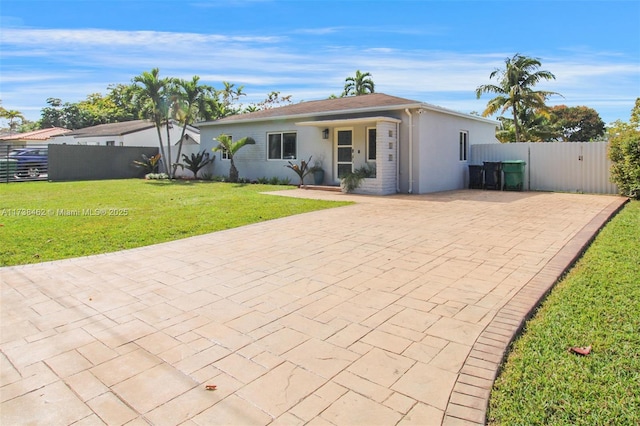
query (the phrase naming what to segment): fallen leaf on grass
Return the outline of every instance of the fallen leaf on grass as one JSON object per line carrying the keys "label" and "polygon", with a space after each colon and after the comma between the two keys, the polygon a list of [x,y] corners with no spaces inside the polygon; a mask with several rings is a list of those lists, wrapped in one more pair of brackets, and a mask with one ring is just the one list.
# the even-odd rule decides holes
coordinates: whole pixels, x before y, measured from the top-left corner
{"label": "fallen leaf on grass", "polygon": [[586,347],[573,347],[569,348],[569,351],[576,354],[586,356],[584,355],[589,355],[591,351],[591,345],[590,345]]}

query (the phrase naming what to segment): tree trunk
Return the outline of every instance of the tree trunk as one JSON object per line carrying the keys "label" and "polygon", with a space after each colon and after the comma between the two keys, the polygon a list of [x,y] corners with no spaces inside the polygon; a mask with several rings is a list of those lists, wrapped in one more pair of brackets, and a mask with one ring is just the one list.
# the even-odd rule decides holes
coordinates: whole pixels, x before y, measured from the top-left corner
{"label": "tree trunk", "polygon": [[162,163],[165,169],[165,171],[168,175],[169,171],[168,164],[167,165],[166,158],[162,138],[160,126],[156,125],[157,132],[159,140],[159,146]]}
{"label": "tree trunk", "polygon": [[233,158],[234,157],[230,156],[230,164],[229,177],[229,181],[233,183],[237,183],[239,178],[239,173],[234,163]]}
{"label": "tree trunk", "polygon": [[515,142],[519,142],[519,127],[517,113],[517,109],[515,103],[512,108],[513,110],[514,118],[515,138],[516,139]]}
{"label": "tree trunk", "polygon": [[168,118],[166,121],[167,143],[167,147],[168,163],[167,161],[169,178],[173,179],[175,174],[172,169],[171,149],[170,132],[170,128],[169,130],[170,123]]}

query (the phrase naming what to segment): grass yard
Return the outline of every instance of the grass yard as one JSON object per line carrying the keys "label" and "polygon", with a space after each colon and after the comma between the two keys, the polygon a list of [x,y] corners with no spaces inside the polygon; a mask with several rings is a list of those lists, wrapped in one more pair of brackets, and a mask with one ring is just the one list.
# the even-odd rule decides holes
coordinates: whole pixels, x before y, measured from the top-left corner
{"label": "grass yard", "polygon": [[344,203],[266,195],[260,192],[288,189],[293,187],[265,185],[244,185],[224,183],[187,181],[148,181],[136,179],[80,182],[29,182],[0,185],[0,266],[27,264],[115,251],[153,244],[236,227],[248,224],[306,212],[348,204]]}
{"label": "grass yard", "polygon": [[[533,318],[528,322],[524,333],[514,344],[503,371],[494,384],[488,414],[489,425],[640,425],[640,201],[634,201],[629,203],[602,231],[582,258],[560,284],[554,289]],[[592,353],[584,357],[567,352],[571,346],[584,347],[592,345]]]}

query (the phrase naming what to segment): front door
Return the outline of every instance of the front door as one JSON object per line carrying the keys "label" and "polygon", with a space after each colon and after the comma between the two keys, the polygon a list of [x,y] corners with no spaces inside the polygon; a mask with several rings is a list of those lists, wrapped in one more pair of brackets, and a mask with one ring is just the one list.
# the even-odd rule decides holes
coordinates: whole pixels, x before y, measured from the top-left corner
{"label": "front door", "polygon": [[336,129],[336,136],[335,154],[336,162],[336,174],[338,181],[353,171],[353,129]]}

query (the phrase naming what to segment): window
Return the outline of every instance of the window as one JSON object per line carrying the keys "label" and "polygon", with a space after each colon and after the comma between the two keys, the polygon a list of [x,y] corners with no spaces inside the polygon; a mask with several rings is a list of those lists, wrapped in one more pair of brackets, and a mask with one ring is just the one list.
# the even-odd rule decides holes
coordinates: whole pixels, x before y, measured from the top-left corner
{"label": "window", "polygon": [[[229,152],[225,149],[224,148],[220,151],[220,159],[223,160],[229,160]],[[233,141],[233,137],[231,134],[227,134],[227,137],[228,135],[230,141]]]}
{"label": "window", "polygon": [[115,146],[115,141],[111,140],[112,141],[106,141],[106,146]]}
{"label": "window", "polygon": [[268,160],[281,160],[283,159],[290,160],[297,158],[297,134],[293,132],[289,133],[283,133],[268,133]]}
{"label": "window", "polygon": [[468,161],[468,152],[469,148],[468,141],[468,132],[466,131],[460,131],[459,136],[459,160],[462,161]]}
{"label": "window", "polygon": [[376,128],[367,128],[367,161],[376,161]]}

